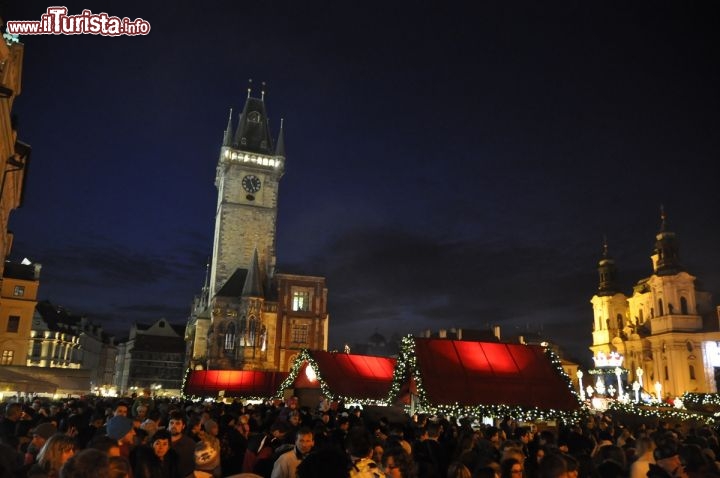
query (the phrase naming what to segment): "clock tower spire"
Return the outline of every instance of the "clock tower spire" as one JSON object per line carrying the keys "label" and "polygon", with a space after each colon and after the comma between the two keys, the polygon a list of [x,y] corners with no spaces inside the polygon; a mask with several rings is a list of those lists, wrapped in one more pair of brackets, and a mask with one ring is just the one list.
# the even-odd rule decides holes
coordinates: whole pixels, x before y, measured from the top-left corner
{"label": "clock tower spire", "polygon": [[284,169],[284,150],[278,156],[270,130],[264,98],[253,97],[249,88],[249,95],[239,117],[235,133],[231,135],[232,119],[228,121],[218,162],[215,182],[218,192],[210,283],[210,298],[215,295],[238,269],[248,270],[252,266],[254,252],[257,247],[258,263],[263,283],[275,268],[275,246],[278,188]]}

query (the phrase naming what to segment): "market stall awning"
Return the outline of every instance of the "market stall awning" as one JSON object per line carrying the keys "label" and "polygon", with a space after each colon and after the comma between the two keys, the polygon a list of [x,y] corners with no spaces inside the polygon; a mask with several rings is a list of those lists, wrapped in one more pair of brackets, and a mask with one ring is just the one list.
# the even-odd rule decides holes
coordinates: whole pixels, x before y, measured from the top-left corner
{"label": "market stall awning", "polygon": [[188,396],[211,397],[217,397],[222,391],[224,396],[238,398],[271,398],[277,395],[280,385],[289,375],[285,372],[251,371],[227,370],[190,370],[186,378],[183,393]]}
{"label": "market stall awning", "polygon": [[17,392],[30,393],[55,393],[58,388],[57,384],[45,380],[32,374],[32,368],[26,368],[31,374],[26,374],[11,370],[7,367],[0,367],[0,389]]}
{"label": "market stall awning", "polygon": [[550,409],[568,411],[577,410],[580,406],[577,396],[571,391],[567,378],[562,375],[558,365],[554,364],[547,355],[544,348],[532,345],[438,339],[414,338],[414,345],[417,367],[427,401],[434,405],[484,406],[491,405],[504,405],[515,407]]}
{"label": "market stall awning", "polygon": [[372,356],[320,351],[304,351],[294,362],[290,376],[285,384],[285,388],[322,388],[326,394],[334,398],[383,401],[387,399],[392,382],[396,359],[387,357]]}

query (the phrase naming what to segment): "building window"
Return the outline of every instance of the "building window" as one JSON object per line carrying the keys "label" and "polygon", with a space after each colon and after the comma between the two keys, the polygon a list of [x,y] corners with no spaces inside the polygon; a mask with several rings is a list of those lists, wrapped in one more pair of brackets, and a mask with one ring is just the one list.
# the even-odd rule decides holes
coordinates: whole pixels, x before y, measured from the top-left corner
{"label": "building window", "polygon": [[305,312],[310,310],[310,291],[293,291],[293,296],[292,311],[301,311]]}
{"label": "building window", "polygon": [[308,325],[293,325],[291,332],[292,336],[291,337],[291,342],[297,344],[308,344]]}
{"label": "building window", "polygon": [[690,380],[696,380],[695,374],[695,370],[693,365],[689,365],[689,370]]}
{"label": "building window", "polygon": [[3,350],[2,354],[2,358],[0,362],[0,365],[12,365],[14,356],[14,351],[10,350]]}
{"label": "building window", "polygon": [[687,301],[685,297],[681,297],[680,299],[681,309],[681,313],[684,315],[688,315],[688,306]]}
{"label": "building window", "polygon": [[658,310],[659,316],[663,316],[664,314],[663,301],[662,299],[658,299]]}
{"label": "building window", "polygon": [[23,297],[25,293],[25,287],[23,286],[17,285],[14,287],[13,296],[18,297]]}
{"label": "building window", "polygon": [[225,337],[225,341],[224,346],[225,350],[233,350],[235,342],[235,328],[234,324],[230,324],[226,332]]}
{"label": "building window", "polygon": [[20,320],[20,316],[9,316],[8,319],[7,332],[10,333],[17,333],[19,329]]}

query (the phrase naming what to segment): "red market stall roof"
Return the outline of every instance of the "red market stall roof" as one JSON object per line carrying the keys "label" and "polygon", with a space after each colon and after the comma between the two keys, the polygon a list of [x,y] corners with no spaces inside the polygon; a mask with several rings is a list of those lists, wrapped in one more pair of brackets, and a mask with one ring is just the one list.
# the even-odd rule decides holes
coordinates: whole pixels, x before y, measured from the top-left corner
{"label": "red market stall roof", "polygon": [[[320,351],[303,351],[296,359],[291,370],[290,375],[284,384],[282,388],[321,388],[326,396],[335,399],[366,401],[385,401],[388,397],[393,378],[396,362],[395,358]],[[313,367],[311,372],[308,367]]]}
{"label": "red market stall roof", "polygon": [[432,405],[456,405],[462,407],[505,405],[511,407],[534,408],[547,410],[576,411],[581,407],[577,396],[571,391],[568,379],[560,374],[559,366],[553,363],[542,347],[533,345],[439,339],[414,338],[414,351],[416,358],[416,366],[425,394],[426,401]]}
{"label": "red market stall roof", "polygon": [[247,371],[231,370],[190,370],[187,375],[183,391],[186,396],[217,397],[222,390],[225,397],[250,398],[271,398],[277,395],[281,384],[288,376],[287,372]]}

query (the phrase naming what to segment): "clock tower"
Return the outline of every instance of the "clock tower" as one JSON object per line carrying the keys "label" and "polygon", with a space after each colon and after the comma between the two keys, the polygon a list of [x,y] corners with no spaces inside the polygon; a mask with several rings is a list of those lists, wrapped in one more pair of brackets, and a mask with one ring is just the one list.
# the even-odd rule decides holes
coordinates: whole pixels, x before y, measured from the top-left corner
{"label": "clock tower", "polygon": [[218,199],[216,208],[213,253],[210,271],[209,296],[213,297],[238,269],[251,269],[256,250],[261,283],[265,283],[272,276],[275,265],[275,247],[278,189],[279,181],[283,174],[285,157],[281,124],[276,146],[271,136],[264,101],[264,91],[261,98],[252,97],[248,88],[248,98],[234,130],[231,112],[218,161],[215,184],[218,191]]}
{"label": "clock tower", "polygon": [[231,113],[224,135],[217,166],[215,183],[218,193],[216,209],[212,259],[209,264],[205,284],[200,295],[194,300],[186,329],[188,368],[195,370],[215,369],[230,370],[287,371],[301,349],[326,350],[328,337],[327,290],[324,277],[311,276],[276,272],[276,228],[279,182],[284,172],[285,154],[282,122],[275,143],[270,132],[263,92],[260,98],[253,97],[249,88],[244,108],[234,125]]}

